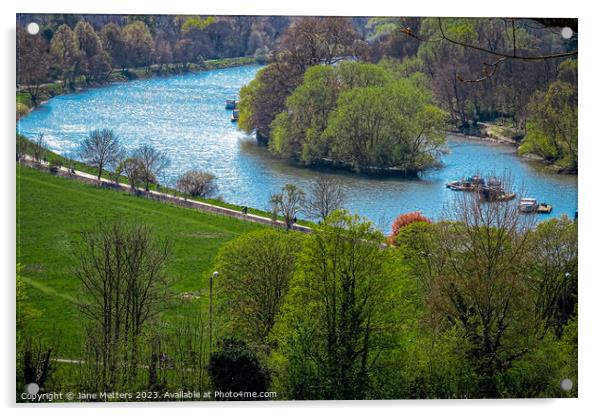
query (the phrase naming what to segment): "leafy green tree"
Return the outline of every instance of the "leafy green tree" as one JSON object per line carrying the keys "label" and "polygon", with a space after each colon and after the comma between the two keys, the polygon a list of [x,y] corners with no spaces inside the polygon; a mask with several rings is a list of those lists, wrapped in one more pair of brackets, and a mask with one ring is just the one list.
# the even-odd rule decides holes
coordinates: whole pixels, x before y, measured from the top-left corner
{"label": "leafy green tree", "polygon": [[[450,221],[441,222],[435,227],[434,248],[425,256],[427,263],[421,278],[428,312],[427,316],[433,328],[444,330],[456,327],[462,331],[468,342],[466,357],[476,376],[470,397],[498,397],[504,393],[498,381],[512,366],[513,362],[521,358],[537,345],[543,328],[541,320],[537,317],[534,299],[528,277],[531,252],[529,227],[532,220],[521,215],[516,204],[502,202],[480,203],[476,194],[464,193],[457,196],[450,208]],[[510,186],[505,180],[507,190]]]}
{"label": "leafy green tree", "polygon": [[103,75],[107,76],[111,69],[110,58],[103,48],[100,38],[90,24],[82,20],[75,27],[74,31],[79,52],[78,56],[80,60],[79,69],[80,73],[87,78],[85,79],[98,77]]}
{"label": "leafy green tree", "polygon": [[259,142],[267,143],[270,133],[270,125],[279,113],[285,109],[285,100],[303,80],[304,73],[309,67],[321,64],[330,65],[336,63],[345,57],[354,54],[354,44],[358,37],[358,33],[353,27],[350,19],[339,17],[304,17],[297,20],[287,29],[280,42],[280,48],[273,54],[270,64],[256,75],[255,80],[250,83],[248,87],[241,89],[240,112],[239,126],[248,132],[255,132]]}
{"label": "leafy green tree", "polygon": [[549,85],[545,92],[537,92],[532,96],[529,106],[530,117],[527,126],[527,133],[519,150],[522,154],[533,153],[544,158],[547,162],[556,164],[568,172],[576,173],[578,169],[578,114],[576,62],[566,61],[560,65],[558,79]]}
{"label": "leafy green tree", "polygon": [[50,49],[52,55],[56,61],[59,70],[65,86],[72,85],[73,78],[78,74],[78,65],[80,61],[79,56],[79,50],[77,38],[71,28],[64,24],[57,28],[51,40]]}
{"label": "leafy green tree", "polygon": [[355,88],[373,86],[384,86],[394,78],[382,67],[371,64],[344,61],[335,66],[319,66],[311,67],[306,71],[303,83],[286,99],[286,110],[279,114],[271,125],[270,140],[270,150],[277,155],[297,159],[309,164],[324,158],[328,157],[329,143],[322,135],[327,126],[329,113],[335,108],[340,93]]}
{"label": "leafy green tree", "polygon": [[288,233],[273,229],[264,229],[244,234],[221,247],[216,260],[215,269],[220,271],[219,290],[220,311],[218,315],[224,319],[224,332],[231,333],[244,339],[253,347],[262,349],[268,346],[267,339],[275,323],[277,316],[289,287],[289,283],[295,269],[295,262],[301,248],[302,236],[298,233]]}
{"label": "leafy green tree", "polygon": [[99,35],[104,49],[108,54],[111,60],[111,65],[116,68],[123,68],[127,67],[127,61],[128,57],[126,48],[127,46],[122,37],[122,30],[120,26],[114,23],[109,23],[101,28]]}
{"label": "leafy green tree", "polygon": [[547,327],[553,329],[557,337],[561,336],[564,326],[573,314],[577,303],[578,287],[578,247],[577,224],[565,216],[540,223],[533,232],[531,252],[531,263],[529,267],[538,312],[540,317]]}
{"label": "leafy green tree", "polygon": [[401,337],[400,330],[405,318],[402,279],[398,274],[389,250],[381,250],[382,234],[373,228],[372,224],[342,211],[336,211],[308,237],[298,260],[291,286],[274,330],[274,338],[278,345],[271,358],[278,378],[276,384],[292,399],[356,399],[382,397],[382,393],[374,389],[388,356],[398,347]]}
{"label": "leafy green tree", "polygon": [[128,65],[133,67],[144,66],[148,66],[151,62],[153,50],[153,39],[150,31],[148,27],[144,22],[138,20],[128,24],[122,30],[122,38],[126,46],[126,55],[128,59]]}
{"label": "leafy green tree", "polygon": [[386,87],[375,87],[357,88],[341,95],[334,110],[329,117],[328,126],[323,135],[331,142],[330,157],[335,161],[352,167],[356,170],[392,168],[409,173],[414,173],[437,164],[439,152],[444,142],[445,113],[431,104],[429,94],[418,86],[414,79],[401,79]]}

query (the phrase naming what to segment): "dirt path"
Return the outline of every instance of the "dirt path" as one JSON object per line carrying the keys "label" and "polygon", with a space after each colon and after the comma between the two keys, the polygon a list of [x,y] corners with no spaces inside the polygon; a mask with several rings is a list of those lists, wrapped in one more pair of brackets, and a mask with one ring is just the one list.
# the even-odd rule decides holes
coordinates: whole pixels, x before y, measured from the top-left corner
{"label": "dirt path", "polygon": [[[275,221],[270,218],[250,213],[244,214],[240,211],[211,204],[204,202],[188,199],[152,190],[146,191],[142,188],[136,188],[137,195],[162,202],[227,216],[241,220],[253,222],[275,227],[285,228],[285,223],[279,219]],[[59,167],[56,175],[83,182],[130,193],[132,189],[130,185],[122,183],[117,183],[108,179],[103,178],[99,181],[96,176],[82,171],[75,170],[71,171],[65,167]],[[292,230],[309,233],[313,230],[309,227],[297,224],[293,224]],[[24,155],[21,162],[33,167],[35,163],[32,157],[28,155]],[[41,165],[48,167],[48,162],[40,162]]]}

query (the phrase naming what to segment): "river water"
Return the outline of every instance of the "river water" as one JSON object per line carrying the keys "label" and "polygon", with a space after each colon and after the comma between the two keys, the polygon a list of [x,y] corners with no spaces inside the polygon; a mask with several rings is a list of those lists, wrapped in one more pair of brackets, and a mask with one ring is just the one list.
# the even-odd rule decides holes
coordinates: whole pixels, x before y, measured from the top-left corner
{"label": "river water", "polygon": [[270,156],[265,148],[257,146],[252,138],[237,129],[230,119],[230,111],[224,109],[225,100],[236,97],[241,86],[249,82],[260,66],[247,66],[169,77],[133,81],[56,97],[17,122],[19,132],[30,138],[42,132],[50,149],[66,156],[74,157],[79,143],[90,131],[99,128],[111,128],[120,136],[125,147],[132,149],[143,143],[149,143],[169,155],[171,164],[160,181],[173,185],[178,175],[193,168],[211,171],[216,175],[220,194],[224,200],[232,203],[267,209],[269,197],[287,183],[294,183],[306,189],[313,179],[319,176],[332,176],[341,180],[347,196],[346,208],[370,219],[383,229],[387,229],[397,214],[417,210],[432,218],[440,218],[455,193],[445,188],[446,182],[476,173],[510,173],[515,183],[525,189],[525,194],[553,205],[553,213],[539,218],[566,214],[572,217],[577,207],[577,177],[547,173],[536,165],[518,158],[512,146],[448,137],[449,154],[443,155],[444,168],[420,175],[419,179],[386,178],[298,167]]}

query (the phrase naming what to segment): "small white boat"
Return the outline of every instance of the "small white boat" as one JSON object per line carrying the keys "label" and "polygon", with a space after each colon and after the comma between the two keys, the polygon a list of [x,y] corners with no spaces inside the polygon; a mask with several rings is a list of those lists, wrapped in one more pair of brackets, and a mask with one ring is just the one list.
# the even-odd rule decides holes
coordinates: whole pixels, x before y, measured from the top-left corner
{"label": "small white boat", "polygon": [[520,212],[527,213],[536,212],[539,206],[536,199],[534,198],[522,198],[519,203],[519,208]]}

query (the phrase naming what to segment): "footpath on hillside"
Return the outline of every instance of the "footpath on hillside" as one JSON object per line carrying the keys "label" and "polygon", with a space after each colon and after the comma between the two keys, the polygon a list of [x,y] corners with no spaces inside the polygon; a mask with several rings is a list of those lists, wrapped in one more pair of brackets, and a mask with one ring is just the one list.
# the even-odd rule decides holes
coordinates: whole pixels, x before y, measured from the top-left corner
{"label": "footpath on hillside", "polygon": [[[153,190],[147,191],[144,188],[135,188],[136,195],[163,202],[185,207],[227,216],[245,221],[253,222],[275,227],[287,228],[283,221],[257,215],[236,210],[182,197]],[[55,174],[62,177],[115,190],[127,192],[132,192],[132,187],[128,184],[117,182],[104,178],[98,179],[96,176],[82,171],[70,169],[63,167],[58,167]],[[40,165],[48,169],[50,165],[46,162],[36,162],[30,155],[24,155],[19,162],[36,169],[36,165]],[[309,233],[313,230],[309,227],[297,224],[292,224],[291,229],[297,231]]]}

